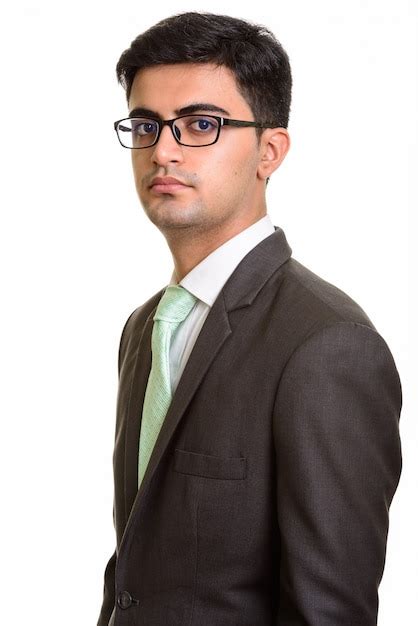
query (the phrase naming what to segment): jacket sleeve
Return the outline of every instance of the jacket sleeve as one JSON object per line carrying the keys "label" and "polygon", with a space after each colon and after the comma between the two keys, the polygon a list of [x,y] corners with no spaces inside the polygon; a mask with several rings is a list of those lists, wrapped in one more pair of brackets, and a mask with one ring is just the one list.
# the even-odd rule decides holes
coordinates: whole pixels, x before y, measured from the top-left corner
{"label": "jacket sleeve", "polygon": [[104,577],[103,600],[97,626],[108,626],[115,602],[115,575],[116,553],[116,548],[106,565]]}
{"label": "jacket sleeve", "polygon": [[[103,598],[102,605],[98,621],[96,626],[108,626],[110,618],[114,608],[115,602],[115,574],[117,555],[117,550],[115,547],[115,550],[107,563],[105,570],[104,577]],[[120,379],[120,372],[125,348],[128,324],[137,309],[135,309],[128,317],[123,327],[119,344],[118,357],[118,376]],[[115,514],[115,497],[113,503],[113,523],[116,531]],[[117,425],[116,423],[115,434],[115,440],[117,433]]]}
{"label": "jacket sleeve", "polygon": [[387,344],[374,328],[354,322],[338,322],[314,332],[293,352],[286,365],[277,390],[273,420],[277,486],[276,496],[280,554],[276,579],[279,585],[275,623],[279,626],[342,626],[354,624],[376,626],[378,611],[378,589],[384,569],[389,521],[389,508],[400,478],[402,463],[399,423],[402,400],[401,384],[396,366]]}

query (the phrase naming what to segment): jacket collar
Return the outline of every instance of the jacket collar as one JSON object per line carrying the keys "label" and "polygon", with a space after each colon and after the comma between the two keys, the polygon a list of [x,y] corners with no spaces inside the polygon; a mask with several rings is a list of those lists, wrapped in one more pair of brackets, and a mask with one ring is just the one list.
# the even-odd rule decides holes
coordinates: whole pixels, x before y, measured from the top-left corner
{"label": "jacket collar", "polygon": [[226,283],[223,289],[225,308],[228,313],[238,308],[251,305],[272,274],[285,262],[291,257],[292,250],[287,241],[284,232],[280,227],[274,226],[275,232],[263,240],[244,257]]}

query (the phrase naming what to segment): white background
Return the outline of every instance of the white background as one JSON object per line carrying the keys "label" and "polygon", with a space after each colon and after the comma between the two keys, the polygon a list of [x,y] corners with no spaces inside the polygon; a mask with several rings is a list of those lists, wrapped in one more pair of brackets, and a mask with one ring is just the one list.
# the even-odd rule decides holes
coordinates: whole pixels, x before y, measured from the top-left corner
{"label": "white background", "polygon": [[147,219],[135,192],[129,152],[118,144],[112,122],[128,113],[124,93],[116,81],[115,66],[122,52],[138,34],[162,18],[186,10],[211,11],[249,19],[268,26],[285,47],[291,60],[294,84],[290,125],[292,148],[267,188],[267,205],[274,224],[282,227],[298,261],[348,293],[362,306],[391,348],[401,377],[404,401],[400,424],[403,449],[403,472],[392,504],[385,571],[380,588],[379,626],[395,626],[414,623],[418,582],[417,450],[416,315],[414,253],[417,201],[417,6],[412,0],[280,1],[269,8],[267,3],[215,2],[150,3],[130,2],[60,2],[32,0],[1,9],[1,124],[0,247],[2,275],[1,336],[1,400],[2,560],[1,564],[2,622],[8,626],[34,624],[67,626],[96,624],[101,604],[104,568],[114,548],[112,459],[117,385],[117,354],[121,329],[129,313],[169,282],[173,263],[163,235]]}

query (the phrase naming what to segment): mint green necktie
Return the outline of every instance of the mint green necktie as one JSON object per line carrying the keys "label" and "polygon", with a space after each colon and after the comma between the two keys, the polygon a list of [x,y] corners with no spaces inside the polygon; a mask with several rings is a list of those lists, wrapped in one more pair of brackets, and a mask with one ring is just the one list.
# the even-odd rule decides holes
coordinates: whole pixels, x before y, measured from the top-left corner
{"label": "mint green necktie", "polygon": [[152,364],[144,398],[139,446],[138,471],[138,490],[141,483],[153,449],[170,404],[172,399],[170,373],[169,356],[170,345],[173,334],[178,327],[189,314],[198,299],[179,284],[168,285],[160,300],[153,318],[154,322],[153,326],[151,343],[152,355]]}

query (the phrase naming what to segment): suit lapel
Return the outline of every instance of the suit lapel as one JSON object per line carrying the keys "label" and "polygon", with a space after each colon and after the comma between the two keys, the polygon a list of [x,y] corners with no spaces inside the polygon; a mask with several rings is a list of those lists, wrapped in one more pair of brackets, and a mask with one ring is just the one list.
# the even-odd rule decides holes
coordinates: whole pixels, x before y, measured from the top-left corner
{"label": "suit lapel", "polygon": [[[137,514],[156,469],[168,447],[169,443],[193,396],[209,367],[224,343],[232,332],[229,320],[229,313],[235,309],[250,305],[268,279],[291,255],[291,249],[286,240],[283,230],[275,225],[275,232],[263,240],[244,257],[229,278],[214,303],[196,340],[174,394],[152,453],[139,490],[137,488],[139,439],[143,401],[151,365],[151,339],[154,315],[158,301],[147,317],[139,343],[134,369],[133,380],[128,407],[125,446],[125,503],[127,520],[120,547],[126,539],[133,517]],[[163,289],[158,299],[162,297]]]}

